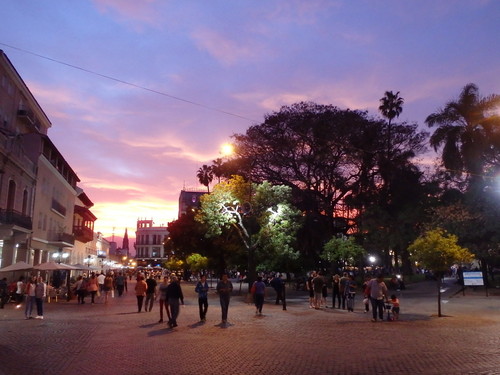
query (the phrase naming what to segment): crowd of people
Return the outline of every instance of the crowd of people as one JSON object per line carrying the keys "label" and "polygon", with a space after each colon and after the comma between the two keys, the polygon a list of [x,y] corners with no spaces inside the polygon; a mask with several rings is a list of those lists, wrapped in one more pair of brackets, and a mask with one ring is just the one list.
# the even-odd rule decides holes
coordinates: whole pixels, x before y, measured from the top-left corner
{"label": "crowd of people", "polygon": [[[165,318],[170,329],[176,327],[181,307],[184,303],[184,295],[179,276],[164,270],[160,271],[128,273],[112,271],[79,275],[70,288],[76,298],[76,304],[85,304],[89,298],[91,304],[99,303],[108,304],[111,298],[120,298],[128,289],[129,282],[135,277],[134,291],[137,301],[137,312],[151,312],[157,300],[159,307],[159,323],[163,323]],[[389,295],[390,286],[395,287],[393,277],[386,286],[385,276],[381,273],[373,277],[367,276],[361,285],[355,279],[354,274],[347,272],[327,277],[321,272],[312,271],[306,281],[306,288],[309,294],[309,307],[315,309],[328,308],[328,304],[333,309],[343,309],[354,313],[356,296],[361,294],[364,313],[372,312],[372,321],[384,320],[384,311],[388,312],[392,321],[399,318],[400,303],[396,295]],[[18,309],[24,301],[26,319],[30,319],[35,305],[37,309],[36,319],[43,319],[43,302],[47,295],[47,286],[41,277],[30,277],[27,281],[22,275],[15,284],[15,292],[14,296]],[[286,280],[277,273],[265,278],[261,274],[249,288],[255,305],[255,314],[261,316],[267,287],[272,287],[276,295],[275,304],[283,303],[285,309],[284,289]],[[218,282],[216,288],[221,308],[221,324],[227,324],[229,305],[233,286],[226,272]],[[201,323],[205,322],[209,305],[208,300],[209,288],[206,275],[202,274],[196,280],[194,291],[198,295],[199,318]],[[6,278],[0,279],[0,307],[4,308],[5,296],[10,293]],[[328,302],[328,295],[331,287],[331,303]]]}
{"label": "crowd of people", "polygon": [[[371,306],[372,314],[372,321],[384,321],[384,310],[388,310],[388,315],[390,320],[399,320],[400,304],[399,300],[395,294],[389,295],[388,293],[389,289],[385,282],[385,275],[381,272],[374,277],[366,276],[363,283],[359,288],[352,273],[344,272],[342,275],[336,274],[331,278],[332,299],[331,308],[343,309],[354,313],[355,299],[358,290],[363,297],[362,303],[364,312],[368,314]],[[306,288],[309,293],[309,307],[315,309],[328,308],[327,298],[328,294],[328,279],[320,272],[312,271],[306,281]],[[391,287],[400,288],[402,284],[394,277],[389,280]]]}
{"label": "crowd of people", "polygon": [[[21,308],[24,301],[25,307],[24,311],[25,319],[44,319],[44,304],[47,294],[47,285],[41,276],[33,276],[26,278],[24,276],[20,276],[18,280],[9,285],[7,282],[7,278],[5,277],[0,280],[0,308],[4,308],[5,304],[12,299],[16,304],[17,309]],[[36,309],[37,315],[33,317],[32,315],[35,307]]]}

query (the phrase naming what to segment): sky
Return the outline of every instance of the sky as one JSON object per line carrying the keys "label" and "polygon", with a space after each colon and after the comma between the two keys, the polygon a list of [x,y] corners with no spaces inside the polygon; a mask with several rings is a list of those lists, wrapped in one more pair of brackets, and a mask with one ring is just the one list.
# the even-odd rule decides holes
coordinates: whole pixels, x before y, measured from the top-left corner
{"label": "sky", "polygon": [[50,138],[80,178],[80,186],[94,203],[91,211],[98,217],[94,228],[109,238],[114,234],[120,238],[128,227],[129,237],[134,237],[137,219],[153,219],[156,225],[166,225],[177,218],[179,193],[182,189],[205,191],[196,178],[197,169],[220,156],[221,145],[230,141],[233,134],[242,134],[251,126],[263,122],[265,115],[279,110],[282,106],[304,101],[335,105],[340,108],[365,110],[377,117],[379,101],[386,91],[400,92],[405,102],[399,120],[419,124],[424,130],[426,117],[457,97],[465,84],[475,83],[483,96],[500,93],[500,0],[265,0],[213,1],[129,0],[54,0],[48,1],[4,0],[0,12],[0,47],[7,55],[51,121]]}

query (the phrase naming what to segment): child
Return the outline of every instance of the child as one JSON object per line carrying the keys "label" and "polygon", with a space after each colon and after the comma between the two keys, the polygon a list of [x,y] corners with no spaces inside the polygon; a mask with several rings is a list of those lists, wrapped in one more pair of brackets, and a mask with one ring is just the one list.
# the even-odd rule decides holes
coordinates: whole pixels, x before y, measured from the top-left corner
{"label": "child", "polygon": [[390,301],[392,305],[393,320],[398,320],[399,317],[400,307],[399,299],[394,295],[395,294],[391,295],[391,299]]}

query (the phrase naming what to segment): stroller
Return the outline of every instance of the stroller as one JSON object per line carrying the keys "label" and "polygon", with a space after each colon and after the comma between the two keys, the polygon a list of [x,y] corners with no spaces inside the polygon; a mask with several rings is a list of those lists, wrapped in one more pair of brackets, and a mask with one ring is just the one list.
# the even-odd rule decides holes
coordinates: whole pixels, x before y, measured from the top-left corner
{"label": "stroller", "polygon": [[387,321],[393,321],[394,319],[392,312],[393,305],[392,304],[390,301],[388,301],[384,303],[384,307],[387,312]]}

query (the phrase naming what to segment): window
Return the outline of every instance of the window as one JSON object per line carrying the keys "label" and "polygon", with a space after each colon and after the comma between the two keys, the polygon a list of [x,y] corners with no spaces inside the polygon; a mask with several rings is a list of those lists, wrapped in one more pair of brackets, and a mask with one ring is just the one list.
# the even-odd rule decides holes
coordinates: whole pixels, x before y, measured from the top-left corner
{"label": "window", "polygon": [[22,210],[22,214],[25,216],[29,216],[28,213],[28,194],[27,190],[24,190],[23,195]]}
{"label": "window", "polygon": [[16,185],[15,181],[11,180],[10,182],[9,180],[9,185],[7,199],[7,210],[10,211],[14,210],[15,204]]}

